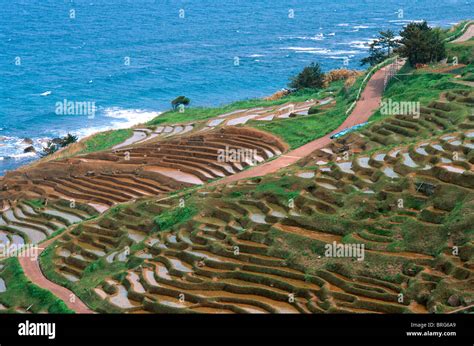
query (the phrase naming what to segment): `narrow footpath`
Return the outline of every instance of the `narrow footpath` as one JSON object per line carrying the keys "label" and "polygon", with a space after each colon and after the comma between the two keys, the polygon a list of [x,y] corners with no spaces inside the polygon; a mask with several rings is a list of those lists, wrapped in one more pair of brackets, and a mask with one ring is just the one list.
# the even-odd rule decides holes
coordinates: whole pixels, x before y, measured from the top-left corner
{"label": "narrow footpath", "polygon": [[274,160],[238,173],[224,178],[213,183],[212,185],[225,184],[241,180],[261,176],[275,172],[284,167],[286,167],[309,155],[315,150],[323,148],[332,142],[331,136],[343,130],[353,126],[367,122],[371,115],[379,108],[384,89],[384,81],[387,69],[393,65],[397,71],[404,65],[399,62],[395,62],[378,70],[369,80],[354,109],[342,124],[335,130],[324,136],[287,153]]}

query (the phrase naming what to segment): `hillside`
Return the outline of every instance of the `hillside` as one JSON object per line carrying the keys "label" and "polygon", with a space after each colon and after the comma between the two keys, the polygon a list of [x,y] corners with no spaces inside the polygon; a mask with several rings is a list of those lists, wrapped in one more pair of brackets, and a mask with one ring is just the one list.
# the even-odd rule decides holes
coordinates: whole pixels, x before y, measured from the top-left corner
{"label": "hillside", "polygon": [[[16,244],[40,244],[43,248],[39,261],[46,289],[60,297],[70,290],[92,311],[107,313],[342,313],[445,313],[472,309],[473,291],[474,229],[474,91],[472,83],[474,52],[471,25],[466,28],[467,35],[456,29],[446,62],[413,69],[399,59],[391,59],[359,75],[352,85],[339,80],[322,89],[291,94],[278,100],[252,100],[214,109],[190,109],[182,113],[170,111],[148,123],[120,133],[89,138],[56,156],[9,173],[0,180],[0,233],[4,242]],[[29,301],[23,294],[15,302],[8,279],[0,301],[9,312],[23,312]],[[380,105],[403,101],[418,108],[416,113],[385,112]],[[68,308],[48,296],[49,305],[34,310],[68,312]],[[9,275],[9,268],[19,271],[16,264],[10,258],[2,262],[0,276]],[[37,261],[21,261],[27,275]],[[365,125],[341,136],[333,136],[355,125]],[[244,155],[238,160],[221,155]]]}

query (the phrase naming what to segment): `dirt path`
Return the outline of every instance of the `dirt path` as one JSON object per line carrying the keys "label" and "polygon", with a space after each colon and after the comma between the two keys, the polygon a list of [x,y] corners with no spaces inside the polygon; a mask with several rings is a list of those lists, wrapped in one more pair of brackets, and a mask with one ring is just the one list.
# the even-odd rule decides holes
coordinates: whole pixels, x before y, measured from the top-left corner
{"label": "dirt path", "polygon": [[[243,179],[261,176],[275,172],[296,162],[316,150],[324,147],[331,143],[330,136],[352,126],[366,122],[379,106],[383,93],[385,72],[389,67],[387,66],[376,72],[370,79],[353,111],[338,128],[325,136],[308,143],[301,147],[287,153],[274,160],[258,166],[227,177],[215,182],[211,185],[234,182]],[[73,292],[66,288],[52,282],[46,278],[40,268],[38,260],[33,261],[28,257],[23,257],[18,259],[26,275],[34,284],[50,291],[59,298],[62,299],[69,308],[77,313],[93,313]],[[474,25],[471,25],[462,36],[453,41],[455,43],[467,41],[474,36]],[[123,143],[118,146],[128,145],[132,142],[143,140],[143,134],[134,133],[134,136]],[[40,245],[44,248],[52,242],[48,241]],[[70,300],[74,295],[75,299],[73,303]],[[399,69],[402,65],[398,63],[397,68]]]}
{"label": "dirt path", "polygon": [[95,313],[85,305],[72,291],[49,280],[45,277],[39,265],[39,256],[49,242],[38,245],[41,247],[38,251],[38,256],[35,260],[26,255],[18,258],[25,275],[31,282],[44,289],[48,290],[65,303],[69,308],[77,313]]}
{"label": "dirt path", "polygon": [[460,37],[450,42],[454,43],[458,43],[467,41],[474,36],[474,24],[471,24],[463,34]]}
{"label": "dirt path", "polygon": [[[330,136],[345,129],[355,125],[361,124],[367,121],[380,105],[381,100],[384,88],[384,79],[386,71],[390,65],[377,71],[370,79],[353,111],[338,128],[325,136],[308,143],[296,149],[285,154],[274,160],[219,180],[210,185],[234,182],[243,179],[261,176],[275,172],[296,162],[316,150],[324,147],[331,143]],[[392,63],[397,65],[398,69],[402,67],[402,64]]]}
{"label": "dirt path", "polygon": [[77,313],[94,313],[94,311],[90,309],[70,290],[51,281],[46,278],[41,269],[39,263],[39,257],[43,250],[61,236],[59,235],[39,244],[38,245],[38,251],[36,259],[33,260],[31,257],[27,256],[18,257],[19,262],[27,278],[36,285],[44,289],[48,290],[65,303],[69,308]]}

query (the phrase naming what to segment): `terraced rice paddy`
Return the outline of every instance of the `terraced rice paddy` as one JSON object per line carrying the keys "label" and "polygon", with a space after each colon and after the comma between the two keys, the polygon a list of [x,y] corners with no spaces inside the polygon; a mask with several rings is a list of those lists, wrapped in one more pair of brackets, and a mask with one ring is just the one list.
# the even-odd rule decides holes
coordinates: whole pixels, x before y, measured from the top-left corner
{"label": "terraced rice paddy", "polygon": [[[281,254],[275,253],[273,232],[285,233],[325,243],[341,240],[341,235],[318,231],[302,225],[296,226],[298,218],[292,217],[287,207],[275,201],[247,199],[244,203],[205,198],[207,205],[213,205],[208,210],[170,232],[151,234],[144,243],[145,247],[138,252],[130,255],[144,259],[139,266],[126,272],[122,280],[107,278],[94,290],[98,297],[114,308],[129,312],[223,312],[246,313],[255,312],[286,313],[333,312],[338,311],[361,312],[400,312],[427,308],[409,300],[406,304],[397,304],[397,295],[405,290],[402,284],[388,283],[369,277],[361,277],[356,280],[326,269],[318,269],[311,274],[289,263]],[[103,218],[99,229],[93,233],[83,227],[78,237],[58,242],[58,247],[54,255],[57,272],[75,272],[76,280],[83,274],[83,269],[94,260],[86,247],[81,247],[81,239],[86,239],[91,244],[101,244],[104,253],[120,252],[124,243],[110,241],[107,247],[97,238],[92,240],[93,234],[111,234],[114,227],[103,229],[106,224],[119,224],[133,211],[125,209],[114,217]],[[432,264],[432,256],[405,252],[397,253],[390,253],[396,260],[408,258],[422,265]],[[303,217],[311,217],[312,213],[298,207],[298,213]],[[384,254],[386,250],[370,250],[375,256]],[[254,214],[262,215],[258,220],[251,220]],[[77,256],[70,255],[73,248]],[[144,213],[143,204],[139,213]]]}
{"label": "terraced rice paddy", "polygon": [[[67,159],[45,162],[34,167],[22,174],[12,172],[1,181],[3,200],[61,198],[92,205],[102,211],[115,204],[147,196],[154,196],[226,176],[242,170],[250,165],[264,161],[282,153],[286,148],[276,137],[249,129],[230,128],[210,132],[202,135],[186,136],[179,139],[140,144],[125,148],[79,156]],[[220,153],[245,151],[253,153],[254,163],[244,160],[220,160]]]}
{"label": "terraced rice paddy", "polygon": [[44,240],[50,236],[56,231],[66,228],[71,225],[83,221],[98,212],[90,206],[80,205],[71,208],[69,201],[63,200],[59,200],[40,207],[35,207],[23,201],[18,203],[6,203],[3,210],[0,214],[0,244],[5,250],[10,246],[18,248],[20,246],[29,243],[38,243]]}
{"label": "terraced rice paddy", "polygon": [[[100,302],[100,311],[140,313],[151,312],[228,313],[295,313],[356,312],[384,313],[405,312],[445,312],[456,308],[448,303],[448,298],[456,294],[465,305],[472,301],[472,239],[465,241],[465,223],[472,222],[472,191],[474,183],[472,143],[473,117],[465,110],[472,106],[472,93],[454,91],[447,94],[448,103],[434,102],[424,109],[419,119],[391,118],[339,139],[300,162],[299,167],[291,167],[276,175],[224,185],[205,187],[186,199],[185,206],[192,205],[196,212],[164,229],[158,227],[161,216],[185,208],[181,198],[149,199],[112,210],[96,220],[83,223],[59,238],[47,259],[49,277],[67,285],[84,285],[92,275],[99,275],[98,284],[89,288],[94,295],[82,297]],[[364,245],[365,259],[328,257],[325,252],[326,246],[335,243]],[[183,171],[205,181],[229,173],[238,167],[203,169],[196,164],[191,171]],[[120,269],[113,274],[94,274],[93,267],[105,262]],[[285,149],[272,143],[258,151],[265,158]],[[131,160],[138,160],[145,152],[131,150]],[[219,134],[206,138],[206,144],[219,142]],[[111,161],[119,160],[120,152],[109,153]],[[453,246],[459,246],[459,255],[452,252]],[[428,138],[415,140],[424,132]],[[351,153],[347,161],[344,154],[348,149]],[[163,150],[178,143],[162,145]],[[455,216],[465,214],[465,222]]]}
{"label": "terraced rice paddy", "polygon": [[[48,279],[71,289],[89,306],[100,312],[154,313],[333,313],[408,313],[447,312],[472,303],[472,253],[473,239],[465,230],[473,224],[474,154],[473,92],[452,89],[439,101],[430,102],[417,117],[401,115],[389,117],[336,140],[276,174],[220,185],[217,181],[285,153],[289,147],[275,136],[243,126],[249,121],[263,121],[305,115],[313,105],[331,106],[332,99],[234,111],[200,123],[178,124],[134,129],[133,137],[109,150],[45,162],[7,174],[0,182],[0,244],[39,243],[59,233],[41,256],[41,268]],[[334,244],[363,246],[363,257],[327,255],[327,249]],[[253,152],[252,160],[221,160],[221,154],[240,150]],[[458,305],[448,303],[451,296],[458,296]],[[8,289],[0,279],[0,292]]]}
{"label": "terraced rice paddy", "polygon": [[156,126],[155,128],[134,128],[132,137],[131,137],[122,143],[115,145],[113,149],[125,148],[135,144],[159,140],[167,139],[171,137],[184,135],[194,130],[195,126],[194,124],[186,124],[184,125]]}
{"label": "terraced rice paddy", "polygon": [[249,120],[262,121],[270,121],[278,119],[307,115],[310,108],[317,105],[321,107],[326,108],[331,105],[333,99],[329,97],[321,100],[309,100],[305,102],[292,102],[277,106],[264,107],[260,107],[249,109],[238,110],[219,115],[217,118],[208,121],[207,126],[212,128],[213,127],[221,125],[233,126],[246,124]]}

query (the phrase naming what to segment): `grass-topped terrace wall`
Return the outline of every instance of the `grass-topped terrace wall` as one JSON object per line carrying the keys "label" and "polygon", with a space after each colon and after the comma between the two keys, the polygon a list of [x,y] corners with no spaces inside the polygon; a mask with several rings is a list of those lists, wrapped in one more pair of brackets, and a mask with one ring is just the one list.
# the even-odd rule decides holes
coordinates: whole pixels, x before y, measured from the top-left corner
{"label": "grass-topped terrace wall", "polygon": [[365,78],[362,74],[353,85],[348,88],[344,87],[344,81],[333,82],[328,89],[323,90],[335,98],[335,106],[327,109],[323,109],[316,114],[310,114],[306,116],[284,119],[276,119],[270,122],[249,121],[249,125],[261,130],[275,134],[289,144],[291,149],[297,148],[315,139],[322,137],[337,128],[345,119],[347,115],[346,112],[350,104],[356,100],[357,94],[362,82]]}
{"label": "grass-topped terrace wall", "polygon": [[237,101],[230,104],[217,107],[194,107],[186,108],[184,112],[174,111],[169,111],[161,114],[147,123],[147,125],[154,126],[154,125],[175,124],[200,121],[209,119],[217,116],[223,114],[238,110],[259,107],[264,107],[280,105],[289,102],[301,102],[312,98],[316,99],[321,98],[321,90],[316,90],[309,89],[297,92],[296,92],[283,97],[281,99],[270,101],[262,99],[254,99]]}
{"label": "grass-topped terrace wall", "polygon": [[[219,153],[242,150],[256,154],[255,159],[260,162],[280,154],[287,150],[287,146],[276,136],[250,128],[238,127],[225,127],[200,135],[196,134],[182,138],[153,143],[143,144],[130,148],[96,152],[70,158],[40,163],[23,171],[9,172],[1,182],[0,199],[14,201],[20,199],[68,198],[83,203],[93,203],[107,206],[150,195],[155,195],[185,188],[197,183],[201,184],[210,180],[230,175],[251,166],[248,161],[235,162],[226,158],[220,159]],[[184,177],[173,179],[180,171]],[[191,177],[197,178],[190,182]]]}

